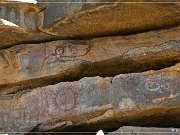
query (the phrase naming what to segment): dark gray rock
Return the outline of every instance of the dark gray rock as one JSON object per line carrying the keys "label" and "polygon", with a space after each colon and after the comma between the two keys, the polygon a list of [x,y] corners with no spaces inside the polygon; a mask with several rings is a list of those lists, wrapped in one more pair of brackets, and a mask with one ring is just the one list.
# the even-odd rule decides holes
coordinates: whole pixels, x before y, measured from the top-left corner
{"label": "dark gray rock", "polygon": [[[76,12],[87,7],[93,6],[104,1],[110,1],[108,0],[59,0],[37,0],[38,4],[39,5],[45,8],[44,13],[44,18],[43,25],[46,26],[62,18],[63,18],[69,14]],[[92,3],[89,3],[90,2]],[[94,2],[96,3],[93,3]]]}
{"label": "dark gray rock", "polygon": [[29,29],[33,29],[34,30],[38,29],[38,27],[42,25],[41,22],[42,22],[43,14],[41,11],[41,8],[34,4],[20,3],[21,4],[15,3],[0,3],[0,18],[4,19],[13,23],[21,27]]}
{"label": "dark gray rock", "polygon": [[100,129],[104,131],[112,131],[123,125],[138,126],[165,127],[169,126],[178,127],[180,126],[180,84],[180,63],[175,66],[157,71],[150,71],[141,73],[121,74],[114,77],[108,77],[104,78],[100,77],[86,77],[78,81],[70,82],[63,82],[53,85],[28,90],[11,95],[0,97],[0,132],[18,132],[23,131],[28,132],[35,131],[39,132],[46,131],[71,131],[69,132],[78,131],[84,131],[89,132],[96,131]]}

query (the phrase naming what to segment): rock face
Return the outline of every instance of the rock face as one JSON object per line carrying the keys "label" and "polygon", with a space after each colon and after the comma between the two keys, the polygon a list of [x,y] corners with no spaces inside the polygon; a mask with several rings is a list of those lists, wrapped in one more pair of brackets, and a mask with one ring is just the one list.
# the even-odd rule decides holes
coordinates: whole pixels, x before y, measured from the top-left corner
{"label": "rock face", "polygon": [[117,130],[113,132],[108,134],[109,135],[134,135],[132,134],[141,135],[147,135],[145,134],[154,135],[163,135],[165,134],[178,135],[180,130],[179,128],[152,128],[138,127],[134,127],[126,126],[128,127],[124,126],[126,127],[122,127]]}
{"label": "rock face", "polygon": [[[174,26],[180,23],[180,4],[169,4],[139,3],[117,3],[121,1],[117,1],[113,3],[101,4],[96,6],[90,7],[81,11],[73,13],[69,13],[69,15],[55,22],[41,30],[50,33],[54,35],[58,35],[66,37],[76,38],[91,37],[96,37],[114,35],[118,35],[131,34],[150,30],[163,28],[170,27]],[[52,14],[57,11],[51,11]],[[66,9],[61,9],[64,10]]]}
{"label": "rock face", "polygon": [[27,4],[7,3],[0,3],[0,18],[7,20],[21,27],[29,29],[34,29],[34,30],[38,29],[38,27],[42,25],[43,13],[41,11],[41,7],[39,7],[33,4]]}
{"label": "rock face", "polygon": [[[44,42],[51,41],[59,39],[71,39],[95,37],[111,36],[116,35],[125,35],[165,28],[169,28],[178,25],[180,22],[180,8],[179,4],[175,3],[171,4],[167,3],[155,4],[157,3],[130,3],[132,4],[124,3],[119,3],[123,1],[115,1],[113,2],[108,0],[104,1],[99,0],[88,2],[90,1],[72,1],[62,1],[58,3],[59,1],[54,0],[53,3],[49,3],[45,0],[39,0],[37,6],[36,4],[20,3],[0,3],[0,18],[4,19],[24,28],[36,30],[40,33],[37,37],[36,32],[31,32],[27,33],[22,31],[14,32],[14,28],[5,28],[7,27],[0,28],[3,32],[5,29],[6,38],[4,38],[4,32],[0,36],[2,42],[0,42],[0,49],[8,47],[14,45],[25,43],[40,43],[37,41]],[[49,36],[44,38],[40,37],[45,34]],[[17,33],[16,37],[13,33]],[[28,33],[32,33],[31,36]],[[49,38],[50,34],[52,38]],[[42,33],[38,31],[43,31]]]}
{"label": "rock face", "polygon": [[150,69],[158,69],[163,67],[170,66],[180,61],[180,32],[179,27],[173,29],[134,35],[130,36],[122,37],[112,37],[89,40],[71,40],[67,41],[63,40],[38,44],[31,44],[14,46],[14,47],[0,51],[0,60],[1,64],[0,69],[0,86],[1,88],[0,93],[12,93],[25,88],[32,88],[40,86],[44,86],[48,84],[54,84],[60,81],[66,81],[81,78],[81,77],[98,75],[105,76],[112,76],[116,75],[120,73],[137,72],[144,71]]}
{"label": "rock face", "polygon": [[[107,77],[108,78],[94,77],[84,78],[78,81],[70,82],[62,82],[58,84],[34,89],[28,89],[13,95],[6,96],[2,96],[0,102],[0,115],[1,119],[0,128],[1,132],[12,131],[12,132],[23,131],[29,132],[34,129],[37,131],[62,131],[72,127],[71,131],[79,129],[88,129],[88,131],[95,131],[102,128],[104,131],[112,129],[112,124],[114,129],[121,125],[137,125],[145,126],[149,125],[160,126],[169,126],[180,127],[179,123],[180,119],[179,115],[180,111],[180,95],[179,91],[180,85],[180,64],[175,66],[157,71],[151,71],[142,73],[122,74],[118,75],[113,78]],[[111,127],[106,123],[112,123]]]}
{"label": "rock face", "polygon": [[[46,26],[61,18],[62,18],[67,15],[71,13],[76,12],[80,10],[82,10],[88,7],[89,7],[99,4],[104,1],[104,0],[96,0],[91,1],[85,0],[60,0],[62,1],[55,0],[51,0],[51,2],[48,1],[50,0],[37,0],[39,6],[44,7],[45,7],[44,13],[43,26]],[[105,0],[106,1],[108,2],[110,0]],[[93,3],[94,2],[96,3]]]}
{"label": "rock face", "polygon": [[30,30],[22,28],[12,27],[10,26],[0,25],[0,49],[2,49],[10,47],[14,45],[22,44],[35,43],[39,43],[55,40],[59,39],[59,37],[47,34],[43,32],[39,31]]}
{"label": "rock face", "polygon": [[[101,129],[110,135],[123,131],[130,131],[130,134],[138,134],[141,132],[167,132],[171,129],[170,133],[179,130],[180,124],[180,14],[180,7],[179,0],[174,0],[170,3],[166,0],[155,1],[153,0],[132,0],[128,1],[108,0],[91,0],[93,1],[82,0],[56,1],[38,0],[37,4],[24,3],[20,2],[8,2],[5,0],[0,0],[0,110],[0,133],[15,134],[41,133],[45,134],[57,132],[66,133],[82,132],[90,133],[94,134]],[[17,25],[7,26],[8,21]],[[168,129],[153,128],[151,127],[165,127]],[[130,127],[122,127],[125,126],[137,126],[140,128]]]}

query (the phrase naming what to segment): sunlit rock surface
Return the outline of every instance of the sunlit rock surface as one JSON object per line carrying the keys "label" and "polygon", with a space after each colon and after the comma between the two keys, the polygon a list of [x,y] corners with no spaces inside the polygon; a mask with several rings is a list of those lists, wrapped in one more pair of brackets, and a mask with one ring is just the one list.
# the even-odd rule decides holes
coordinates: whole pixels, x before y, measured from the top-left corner
{"label": "sunlit rock surface", "polygon": [[[66,37],[77,38],[92,37],[96,37],[114,35],[121,35],[132,34],[152,30],[157,29],[166,28],[178,25],[180,22],[180,5],[176,3],[163,3],[159,4],[153,3],[118,3],[121,1],[114,1],[110,3],[103,3],[92,6],[90,2],[90,5],[86,4],[86,2],[80,3],[48,3],[47,8],[47,14],[45,9],[44,11],[45,15],[49,16],[49,18],[47,21],[45,16],[45,22],[52,21],[59,17],[58,21],[51,23],[46,27],[40,29],[44,31],[50,33],[54,35],[58,35]],[[64,6],[58,10],[58,5]],[[83,9],[77,11],[74,9]],[[69,14],[65,16],[64,14]],[[107,2],[109,1],[104,1]]]}
{"label": "sunlit rock surface", "polygon": [[18,27],[8,26],[7,26],[2,23],[2,25],[0,25],[0,49],[8,48],[12,46],[21,44],[36,43],[40,43],[55,40],[57,40],[59,37],[44,33],[45,32],[30,30]]}

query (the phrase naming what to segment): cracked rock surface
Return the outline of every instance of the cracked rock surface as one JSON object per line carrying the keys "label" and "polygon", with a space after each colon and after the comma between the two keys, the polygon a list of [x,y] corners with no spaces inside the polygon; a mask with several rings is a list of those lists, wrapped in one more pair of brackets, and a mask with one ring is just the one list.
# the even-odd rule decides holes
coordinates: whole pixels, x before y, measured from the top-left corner
{"label": "cracked rock surface", "polygon": [[117,134],[121,132],[125,135],[135,134],[139,135],[143,132],[150,132],[154,135],[157,132],[166,133],[168,132],[174,135],[179,135],[180,119],[180,14],[180,7],[179,0],[172,0],[170,4],[167,0],[129,0],[128,2],[124,0],[74,0],[63,1],[51,0],[37,0],[37,4],[17,2],[8,2],[5,0],[0,0],[0,133],[16,134],[47,134],[57,132],[79,135],[83,132],[93,135],[101,129],[109,135]]}
{"label": "cracked rock surface", "polygon": [[[0,114],[1,120],[0,127],[1,131],[12,131],[14,132],[27,130],[27,132],[31,131],[33,127],[38,131],[62,131],[71,128],[72,131],[87,129],[90,131],[95,131],[102,128],[104,131],[116,128],[121,125],[156,126],[172,126],[177,127],[179,126],[180,100],[179,87],[180,89],[180,63],[175,66],[156,71],[150,71],[141,73],[123,74],[118,75],[112,78],[108,77],[104,78],[100,77],[86,77],[78,81],[68,82],[61,82],[57,84],[44,87],[40,87],[35,89],[28,89],[13,95],[2,96],[0,100]],[[110,125],[106,123],[111,123],[111,127]]]}
{"label": "cracked rock surface", "polygon": [[[141,3],[117,3],[121,1],[115,1],[114,3],[102,4],[94,6],[90,6],[90,7],[80,11],[71,13],[71,12],[66,16],[41,29],[44,31],[50,33],[54,35],[61,35],[65,37],[77,38],[78,37],[97,37],[113,35],[123,35],[136,33],[146,31],[163,28],[175,26],[180,23],[180,4],[175,4],[167,3],[169,4]],[[52,12],[47,12],[50,14],[56,14],[57,11],[52,9]],[[57,2],[56,6],[59,4]],[[64,12],[60,13],[60,15]]]}
{"label": "cracked rock surface", "polygon": [[60,81],[69,81],[80,78],[88,76],[94,76],[98,75],[105,76],[113,76],[122,73],[136,72],[140,72],[145,71],[151,69],[158,69],[169,66],[173,65],[179,61],[180,61],[180,31],[178,27],[172,29],[152,32],[145,33],[122,37],[120,36],[114,37],[100,38],[89,40],[62,40],[38,44],[24,44],[16,46],[6,49],[0,51],[0,62],[2,63],[0,66],[0,85],[1,87],[0,92],[5,94],[12,93],[25,88],[31,88],[48,85],[49,84],[54,84]]}

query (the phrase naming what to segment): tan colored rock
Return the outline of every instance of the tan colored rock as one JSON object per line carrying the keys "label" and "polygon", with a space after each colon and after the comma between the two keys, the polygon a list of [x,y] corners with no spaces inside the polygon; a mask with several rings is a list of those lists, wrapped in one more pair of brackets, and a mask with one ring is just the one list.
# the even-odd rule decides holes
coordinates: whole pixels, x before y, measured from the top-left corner
{"label": "tan colored rock", "polygon": [[141,73],[123,74],[118,75],[113,78],[109,77],[104,78],[100,77],[87,77],[78,81],[70,82],[62,82],[54,85],[33,89],[28,89],[12,95],[5,96],[1,96],[0,101],[0,132],[28,132],[32,131],[36,132],[49,131],[53,132],[58,131],[84,131],[89,132],[101,130],[106,131],[114,130],[124,125],[143,126],[180,127],[180,113],[180,63],[175,66],[156,71],[150,71]]}
{"label": "tan colored rock", "polygon": [[[59,15],[61,18],[64,13],[69,12],[69,14],[58,20],[48,26],[40,29],[41,30],[54,35],[60,35],[60,36],[73,38],[96,37],[114,35],[123,35],[137,33],[157,29],[164,28],[168,28],[180,24],[180,4],[162,3],[159,4],[155,3],[117,3],[121,1],[114,1],[116,2],[106,3],[100,4],[84,8],[81,7],[87,3],[81,3],[83,4],[76,7],[78,8],[72,8],[72,13],[68,10],[66,10],[67,6],[63,10]],[[58,14],[54,14],[58,11],[52,9],[46,14],[58,16]],[[83,9],[77,11],[74,9],[79,9]]]}
{"label": "tan colored rock", "polygon": [[168,134],[175,135],[179,135],[180,128],[162,128],[146,127],[138,127],[124,126],[126,127],[122,127],[117,130],[113,132],[108,134],[109,135],[134,135],[132,134],[139,135],[163,135]]}
{"label": "tan colored rock", "polygon": [[50,41],[58,39],[58,37],[47,34],[40,31],[38,31],[30,30],[18,27],[17,29],[17,27],[13,27],[9,26],[0,25],[0,49],[2,49],[10,47],[14,45],[31,43],[38,43]]}
{"label": "tan colored rock", "polygon": [[0,93],[3,94],[13,93],[22,89],[31,88],[53,84],[63,81],[77,80],[78,79],[87,76],[113,76],[121,73],[140,72],[152,69],[158,69],[169,66],[173,65],[178,62],[180,62],[180,27],[171,29],[159,31],[149,32],[135,35],[120,37],[122,36],[112,37],[100,38],[89,40],[62,40],[44,43],[36,44],[24,44],[16,46],[6,49],[0,51]]}

